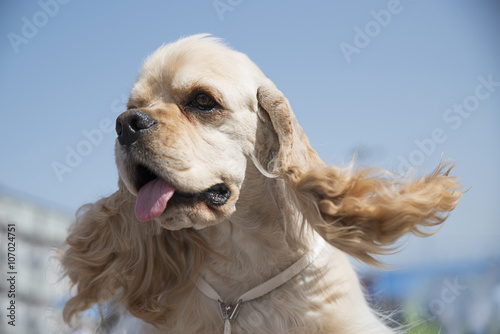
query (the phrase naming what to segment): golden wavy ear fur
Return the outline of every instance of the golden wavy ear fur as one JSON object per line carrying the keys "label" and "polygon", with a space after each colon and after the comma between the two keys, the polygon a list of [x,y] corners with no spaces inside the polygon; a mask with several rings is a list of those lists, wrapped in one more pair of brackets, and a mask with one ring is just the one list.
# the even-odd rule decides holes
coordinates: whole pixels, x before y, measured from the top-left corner
{"label": "golden wavy ear fur", "polygon": [[435,232],[425,232],[422,228],[436,226],[444,222],[447,217],[447,213],[454,209],[458,202],[462,193],[455,178],[449,176],[450,169],[441,164],[433,174],[414,181],[404,181],[389,173],[374,169],[367,169],[355,171],[350,168],[343,169],[332,167],[310,170],[301,174],[297,173],[290,181],[293,185],[296,197],[308,222],[327,240],[332,244],[347,253],[369,264],[381,265],[371,254],[382,254],[394,248],[387,247],[408,232],[422,237],[431,235]]}
{"label": "golden wavy ear fur", "polygon": [[[363,169],[355,170],[351,167],[343,169],[324,164],[310,145],[308,140],[295,118],[286,98],[271,82],[265,82],[259,89],[258,94],[259,106],[266,112],[279,141],[279,148],[266,163],[270,174],[284,179],[290,194],[304,218],[317,232],[333,245],[345,252],[369,264],[381,265],[372,255],[385,253],[396,240],[408,232],[420,236],[427,236],[433,233],[424,231],[421,228],[440,225],[447,217],[447,213],[454,209],[461,196],[460,185],[455,178],[448,176],[451,169],[442,164],[430,175],[414,181],[404,180],[389,172],[375,169]],[[261,117],[265,124],[266,117]]]}
{"label": "golden wavy ear fur", "polygon": [[68,247],[61,259],[66,274],[77,288],[77,294],[66,303],[63,313],[65,321],[69,323],[72,317],[97,303],[101,304],[118,298],[117,303],[123,303],[131,314],[148,322],[160,323],[164,317],[172,308],[177,296],[181,296],[193,288],[194,280],[205,258],[206,248],[202,240],[191,230],[169,231],[154,224],[141,223],[134,218],[134,200],[120,181],[119,191],[95,203],[82,207],[66,241]]}

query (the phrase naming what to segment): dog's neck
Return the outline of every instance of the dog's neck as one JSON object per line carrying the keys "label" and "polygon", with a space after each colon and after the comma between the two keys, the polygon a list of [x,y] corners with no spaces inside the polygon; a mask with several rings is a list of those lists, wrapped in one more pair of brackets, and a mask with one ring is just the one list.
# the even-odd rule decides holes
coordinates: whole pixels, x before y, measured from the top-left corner
{"label": "dog's neck", "polygon": [[312,247],[314,237],[312,231],[302,230],[299,221],[300,217],[295,216],[296,212],[289,208],[285,200],[286,195],[278,180],[265,178],[254,166],[249,166],[247,173],[252,173],[252,177],[248,177],[242,188],[236,211],[228,220],[220,224],[200,231],[210,248],[222,256],[211,255],[201,275],[209,282],[225,301],[235,301],[241,294],[273,277],[291,265]]}

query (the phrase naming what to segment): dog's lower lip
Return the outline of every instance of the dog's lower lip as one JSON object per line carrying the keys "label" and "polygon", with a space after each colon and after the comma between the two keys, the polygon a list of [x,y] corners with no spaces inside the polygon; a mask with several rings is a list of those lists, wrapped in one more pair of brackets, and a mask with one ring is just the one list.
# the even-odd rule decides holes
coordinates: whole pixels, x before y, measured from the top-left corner
{"label": "dog's lower lip", "polygon": [[206,201],[215,206],[220,206],[225,204],[229,199],[231,195],[231,192],[229,188],[223,183],[219,184],[217,184],[206,190],[203,193],[205,197],[205,201]]}
{"label": "dog's lower lip", "polygon": [[224,183],[220,183],[213,186],[199,193],[194,194],[188,193],[184,193],[177,191],[174,194],[171,201],[175,203],[193,204],[198,201],[202,201],[212,206],[221,206],[225,204],[229,199],[231,195],[231,191],[229,189]]}

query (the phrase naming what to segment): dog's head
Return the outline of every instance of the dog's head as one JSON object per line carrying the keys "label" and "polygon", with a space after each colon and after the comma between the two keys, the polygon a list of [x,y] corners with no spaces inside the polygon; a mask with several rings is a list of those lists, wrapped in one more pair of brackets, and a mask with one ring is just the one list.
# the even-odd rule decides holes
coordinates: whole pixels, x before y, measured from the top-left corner
{"label": "dog's head", "polygon": [[[277,134],[270,121],[282,123],[277,128],[291,133],[293,126],[298,127],[284,97],[253,63],[243,54],[233,50],[213,38],[196,35],[162,47],[146,59],[141,72],[132,90],[126,111],[117,118],[116,127],[118,138],[116,144],[116,159],[121,179],[130,193],[136,196],[135,213],[139,221],[155,220],[167,229],[194,228],[199,229],[215,224],[228,217],[234,212],[245,176],[248,161],[257,155],[269,162],[278,152]],[[299,146],[306,145],[308,140],[304,137],[305,142],[297,143],[296,151],[300,154]]]}

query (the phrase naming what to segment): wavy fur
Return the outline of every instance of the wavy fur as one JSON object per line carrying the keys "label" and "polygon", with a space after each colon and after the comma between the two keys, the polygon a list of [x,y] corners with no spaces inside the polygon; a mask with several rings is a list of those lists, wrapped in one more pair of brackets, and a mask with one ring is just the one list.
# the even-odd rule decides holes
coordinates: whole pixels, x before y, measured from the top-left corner
{"label": "wavy fur", "polygon": [[64,310],[64,318],[67,323],[76,314],[90,308],[94,304],[112,300],[118,294],[117,304],[123,303],[131,314],[148,322],[161,323],[165,316],[176,305],[170,301],[192,290],[194,281],[206,256],[207,251],[205,243],[191,230],[170,231],[153,224],[148,225],[142,224],[133,218],[133,197],[121,187],[116,193],[93,204],[89,204],[82,207],[66,241],[68,248],[62,259],[62,263],[66,270],[66,274],[77,288],[77,294],[66,303]]}
{"label": "wavy fur", "polygon": [[408,232],[421,237],[429,236],[435,233],[425,231],[425,227],[436,227],[445,221],[447,215],[458,203],[461,193],[458,189],[459,185],[454,178],[448,176],[451,169],[442,164],[430,175],[415,181],[404,181],[388,172],[375,169],[363,169],[354,171],[350,168],[343,169],[331,167],[310,170],[293,178],[292,182],[296,189],[296,196],[305,213],[307,221],[327,240],[333,245],[368,264],[377,265],[382,264],[370,254],[383,254],[394,249],[386,247],[393,245],[396,240]]}

